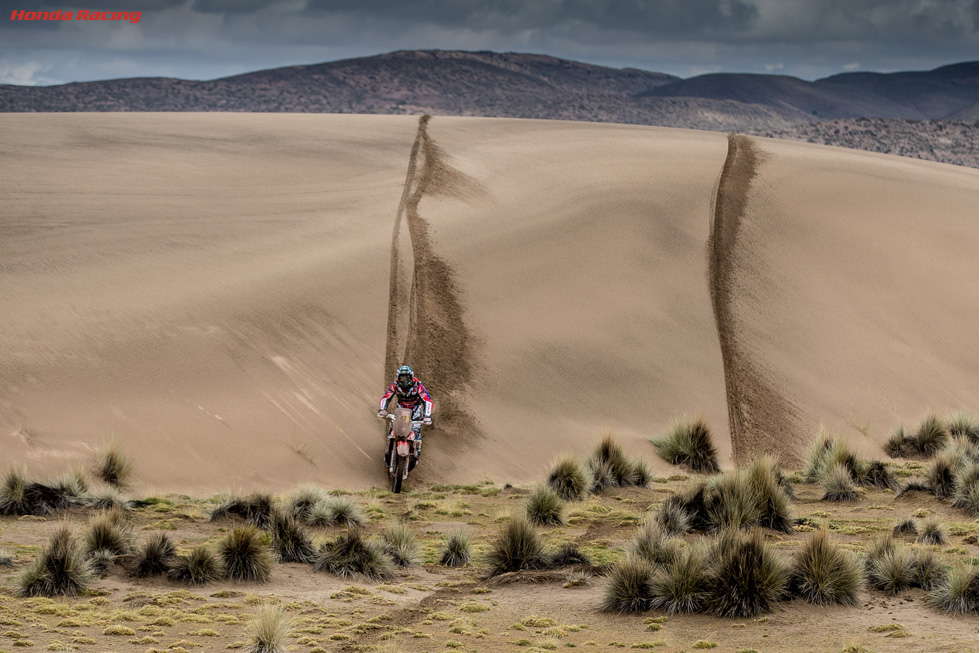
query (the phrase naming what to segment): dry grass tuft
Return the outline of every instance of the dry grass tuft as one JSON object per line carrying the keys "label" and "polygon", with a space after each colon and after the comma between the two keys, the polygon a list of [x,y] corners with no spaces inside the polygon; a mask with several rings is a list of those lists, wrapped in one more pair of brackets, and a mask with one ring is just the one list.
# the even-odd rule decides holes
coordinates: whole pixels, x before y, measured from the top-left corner
{"label": "dry grass tuft", "polygon": [[315,526],[334,526],[341,525],[349,528],[363,526],[367,521],[356,501],[350,497],[342,496],[331,496],[326,499],[315,504],[311,510],[308,524]]}
{"label": "dry grass tuft", "polygon": [[869,555],[866,565],[866,576],[869,586],[889,594],[897,594],[913,586],[915,578],[915,558],[910,550],[903,546],[893,546],[892,549],[875,556]]}
{"label": "dry grass tuft", "polygon": [[645,560],[657,567],[671,567],[678,559],[681,548],[680,544],[681,540],[669,537],[660,527],[656,521],[649,521],[640,527],[634,536],[629,552],[634,556]]}
{"label": "dry grass tuft", "polygon": [[186,555],[178,555],[173,562],[171,567],[167,574],[168,580],[192,586],[202,586],[220,580],[225,577],[225,572],[219,559],[207,545],[203,544],[194,548]]}
{"label": "dry grass tuft", "polygon": [[571,543],[566,543],[547,556],[547,568],[554,569],[576,565],[587,566],[592,567],[592,560],[585,554],[579,550],[577,546]]}
{"label": "dry grass tuft", "polygon": [[548,565],[540,538],[533,524],[525,515],[520,514],[511,517],[509,521],[503,526],[493,543],[490,551],[487,555],[487,559],[490,565],[490,577],[503,573],[525,570],[543,569]]}
{"label": "dry grass tuft", "polygon": [[255,616],[249,624],[249,632],[250,642],[244,649],[245,653],[287,653],[287,639],[290,635],[292,630],[291,624],[284,607],[280,605],[270,605],[266,604],[259,608]]}
{"label": "dry grass tuft", "polygon": [[575,458],[571,456],[565,456],[556,463],[549,474],[547,484],[560,498],[566,501],[575,501],[583,499],[589,488],[589,479],[581,463]]}
{"label": "dry grass tuft", "polygon": [[411,567],[417,565],[420,557],[420,547],[414,534],[410,527],[405,522],[393,522],[388,524],[381,530],[381,537],[385,553],[390,557],[396,566],[403,567]]}
{"label": "dry grass tuft", "polygon": [[978,516],[978,504],[980,504],[980,465],[976,460],[964,466],[957,472],[954,481],[953,506],[967,511],[974,516]]}
{"label": "dry grass tuft", "polygon": [[329,495],[326,490],[314,484],[302,484],[287,498],[286,503],[287,511],[296,519],[302,522],[309,523],[313,508],[318,503],[327,499]]}
{"label": "dry grass tuft", "polygon": [[469,562],[471,557],[470,548],[470,538],[469,533],[461,528],[450,532],[445,536],[443,550],[440,561],[440,564],[451,567],[457,567],[465,565]]}
{"label": "dry grass tuft", "polygon": [[237,528],[220,540],[217,546],[217,553],[228,577],[234,580],[245,582],[265,583],[271,580],[272,573],[274,566],[274,560],[264,534],[251,524],[241,528]]}
{"label": "dry grass tuft", "polygon": [[847,468],[842,464],[835,464],[823,472],[822,483],[825,493],[821,499],[825,501],[852,501],[856,500],[858,496],[853,484],[851,475]]}
{"label": "dry grass tuft", "polygon": [[243,519],[248,523],[264,530],[271,528],[273,516],[276,511],[274,498],[268,493],[255,493],[243,498],[235,497],[211,511],[209,521],[215,521],[230,517],[237,517]]}
{"label": "dry grass tuft", "polygon": [[133,467],[128,455],[124,453],[121,443],[117,440],[113,439],[105,441],[100,449],[96,452],[93,473],[104,482],[119,489],[126,487],[132,475]]}
{"label": "dry grass tuft", "polygon": [[614,566],[606,581],[601,609],[606,612],[627,613],[638,613],[646,611],[652,607],[654,596],[651,584],[653,576],[653,567],[645,560],[634,557],[628,557]]}
{"label": "dry grass tuft", "polygon": [[273,516],[270,530],[272,547],[279,562],[312,563],[316,557],[316,550],[304,526],[291,514],[276,512]]}
{"label": "dry grass tuft", "polygon": [[564,517],[565,503],[556,492],[547,486],[539,486],[532,491],[525,501],[524,507],[527,517],[533,524],[541,526],[560,526],[564,524]]}
{"label": "dry grass tuft", "polygon": [[131,573],[136,579],[165,574],[169,571],[176,559],[176,547],[167,535],[163,533],[153,533],[138,551],[134,559]]}
{"label": "dry grass tuft", "polygon": [[15,593],[21,597],[42,596],[76,596],[84,592],[93,577],[93,571],[82,547],[68,524],[62,524],[55,532],[38,558],[25,569],[16,581]]}
{"label": "dry grass tuft", "polygon": [[665,437],[650,441],[656,449],[659,456],[670,464],[681,465],[695,472],[713,474],[720,471],[717,459],[717,453],[713,445],[709,427],[703,417],[683,418],[672,425]]}
{"label": "dry grass tuft", "polygon": [[678,553],[673,564],[656,569],[651,581],[652,596],[652,607],[670,614],[699,612],[704,608],[706,600],[706,586],[708,579],[704,548],[697,546],[692,546]]}
{"label": "dry grass tuft", "polygon": [[805,600],[818,605],[837,604],[852,606],[858,604],[858,593],[862,586],[862,573],[858,561],[852,554],[830,541],[827,529],[822,529],[813,535],[795,557],[790,580],[791,591]]}
{"label": "dry grass tuft", "polygon": [[931,545],[944,545],[948,543],[948,535],[944,526],[936,519],[932,519],[925,522],[920,530],[918,538],[919,543]]}
{"label": "dry grass tuft", "polygon": [[787,587],[790,571],[774,551],[763,539],[760,531],[747,535],[734,532],[723,534],[715,548],[707,585],[706,607],[710,612],[723,617],[751,617],[772,611]]}
{"label": "dry grass tuft", "polygon": [[352,530],[321,546],[314,567],[315,571],[332,573],[343,578],[355,578],[359,573],[373,581],[389,580],[394,576],[393,563],[384,553],[381,546],[366,540],[357,530]]}
{"label": "dry grass tuft", "polygon": [[937,610],[949,614],[978,614],[978,592],[980,592],[980,582],[977,567],[970,565],[959,565],[950,572],[947,578],[938,584],[929,594],[926,599],[926,603]]}

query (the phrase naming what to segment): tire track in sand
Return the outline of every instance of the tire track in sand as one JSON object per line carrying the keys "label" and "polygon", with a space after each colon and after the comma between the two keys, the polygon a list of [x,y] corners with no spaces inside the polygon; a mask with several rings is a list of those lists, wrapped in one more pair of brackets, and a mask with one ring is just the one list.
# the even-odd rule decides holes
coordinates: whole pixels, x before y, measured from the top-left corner
{"label": "tire track in sand", "polygon": [[798,411],[794,404],[779,391],[777,381],[743,339],[744,320],[740,320],[737,309],[749,302],[740,299],[748,289],[748,284],[761,279],[758,260],[753,260],[753,243],[747,233],[746,210],[749,192],[761,158],[749,137],[729,133],[727,155],[720,177],[712,214],[708,245],[709,289],[722,353],[733,460],[738,464],[748,461],[757,453],[768,452],[778,453],[784,462],[799,461],[802,442],[797,425]]}
{"label": "tire track in sand", "polygon": [[[428,223],[420,214],[419,205],[424,197],[447,196],[465,200],[485,194],[480,184],[470,177],[448,165],[442,152],[426,131],[431,116],[421,117],[410,157],[404,190],[397,214],[392,241],[388,323],[385,363],[385,386],[389,383],[394,370],[401,364],[411,365],[430,391],[438,406],[438,431],[454,434],[473,430],[473,421],[466,409],[463,395],[464,387],[471,379],[474,352],[471,337],[465,323],[454,271],[446,262],[434,253]],[[403,224],[407,224],[410,247],[403,247],[400,238]]]}

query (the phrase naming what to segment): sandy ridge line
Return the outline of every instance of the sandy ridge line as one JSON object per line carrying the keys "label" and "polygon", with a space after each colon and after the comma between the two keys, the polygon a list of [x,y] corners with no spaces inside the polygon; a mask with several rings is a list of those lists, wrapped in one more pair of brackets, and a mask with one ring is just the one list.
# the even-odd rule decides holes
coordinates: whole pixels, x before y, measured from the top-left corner
{"label": "sandy ridge line", "polygon": [[741,340],[739,322],[735,311],[740,292],[740,278],[757,275],[751,260],[751,243],[747,242],[744,231],[748,194],[761,159],[750,138],[742,135],[729,134],[727,156],[721,172],[712,214],[708,240],[709,290],[722,354],[733,461],[737,464],[744,463],[762,451],[780,453],[784,462],[796,461],[800,457],[796,407],[779,392],[777,382]]}

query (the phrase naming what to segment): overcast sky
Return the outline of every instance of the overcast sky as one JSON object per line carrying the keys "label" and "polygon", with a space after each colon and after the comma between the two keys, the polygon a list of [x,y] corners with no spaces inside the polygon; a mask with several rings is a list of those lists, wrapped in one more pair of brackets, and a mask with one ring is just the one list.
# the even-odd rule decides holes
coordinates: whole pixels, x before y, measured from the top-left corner
{"label": "overcast sky", "polygon": [[[689,77],[708,72],[770,72],[812,79],[851,70],[925,70],[978,57],[978,0],[224,0],[0,0],[0,82],[31,85],[141,76],[209,79],[261,69],[363,56],[403,49],[459,49],[542,53],[602,65],[638,68]],[[80,22],[34,23],[9,20],[13,10],[138,10],[142,11],[140,22]]]}

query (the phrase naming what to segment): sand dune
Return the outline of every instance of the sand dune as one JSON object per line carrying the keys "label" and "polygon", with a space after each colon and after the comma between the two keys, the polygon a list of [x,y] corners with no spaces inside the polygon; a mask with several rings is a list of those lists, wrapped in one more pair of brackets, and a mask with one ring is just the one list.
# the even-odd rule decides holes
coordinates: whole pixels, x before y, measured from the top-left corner
{"label": "sand dune", "polygon": [[[113,435],[133,454],[142,486],[187,492],[262,486],[282,490],[304,479],[353,488],[384,484],[375,407],[394,360],[411,362],[435,395],[440,418],[426,445],[422,481],[533,481],[560,450],[583,451],[606,429],[653,462],[646,439],[684,412],[702,412],[714,428],[724,458],[731,462],[726,370],[709,289],[709,242],[728,145],[725,135],[648,127],[435,117],[420,135],[414,117],[216,114],[0,115],[0,182],[0,425],[5,463],[24,461],[34,473],[55,472]],[[792,459],[820,421],[842,430],[872,452],[898,421],[916,419],[926,407],[977,409],[977,182],[975,174],[955,167],[794,143],[745,138],[758,158],[732,245],[728,328],[739,361],[749,361],[768,396],[735,406],[747,423],[738,458],[760,443]],[[759,414],[779,403],[780,433]]]}

